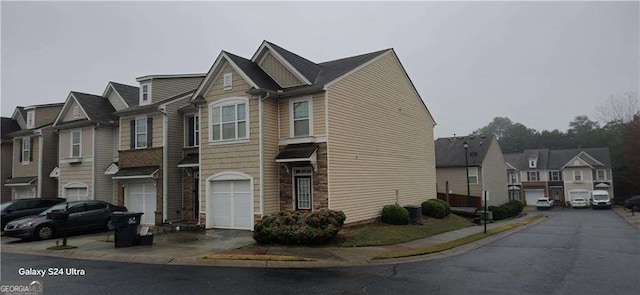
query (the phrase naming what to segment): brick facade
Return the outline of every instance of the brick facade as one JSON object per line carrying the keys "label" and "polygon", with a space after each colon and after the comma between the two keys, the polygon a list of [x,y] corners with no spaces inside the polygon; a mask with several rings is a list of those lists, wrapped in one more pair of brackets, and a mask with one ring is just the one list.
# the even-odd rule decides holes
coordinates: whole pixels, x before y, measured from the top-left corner
{"label": "brick facade", "polygon": [[[119,168],[151,166],[158,166],[159,169],[156,180],[156,200],[155,223],[158,225],[163,223],[163,169],[162,171],[163,164],[163,147],[157,147],[155,148],[151,148],[119,151],[119,163],[118,161]],[[124,189],[123,184],[126,185],[126,180],[120,180],[116,183],[118,188],[117,199],[118,205],[124,205]]]}
{"label": "brick facade", "polygon": [[[312,176],[313,188],[312,196],[313,210],[324,209],[328,209],[328,192],[327,157],[327,150],[326,143],[319,143],[317,153],[317,171],[314,171]],[[279,165],[280,193],[280,210],[284,211],[295,210],[293,199],[293,184],[291,167],[300,167],[309,166],[309,163],[293,163],[291,164],[286,164]],[[280,151],[284,150],[284,146],[280,146]]]}

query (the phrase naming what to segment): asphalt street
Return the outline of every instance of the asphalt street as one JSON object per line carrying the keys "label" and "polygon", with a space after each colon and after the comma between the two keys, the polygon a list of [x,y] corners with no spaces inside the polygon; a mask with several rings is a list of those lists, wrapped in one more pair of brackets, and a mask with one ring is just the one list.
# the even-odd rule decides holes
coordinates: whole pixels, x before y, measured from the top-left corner
{"label": "asphalt street", "polygon": [[[159,265],[81,260],[2,253],[1,281],[30,280],[42,280],[45,294],[317,294],[640,294],[640,232],[610,210],[555,210],[548,211],[549,219],[485,246],[463,254],[441,259],[394,265],[347,268],[303,269],[230,268],[216,267]],[[69,275],[54,276],[47,274],[43,277],[19,275],[19,268],[41,270],[55,269],[84,271],[84,275]]]}

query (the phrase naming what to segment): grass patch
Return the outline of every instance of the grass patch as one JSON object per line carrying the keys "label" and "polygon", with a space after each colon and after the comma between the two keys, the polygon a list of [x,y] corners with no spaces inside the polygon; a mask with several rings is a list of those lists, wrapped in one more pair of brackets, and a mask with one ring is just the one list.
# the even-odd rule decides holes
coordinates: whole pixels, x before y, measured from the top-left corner
{"label": "grass patch", "polygon": [[472,226],[474,224],[467,220],[451,213],[449,216],[442,219],[428,218],[423,219],[424,225],[391,225],[380,222],[360,225],[352,227],[344,228],[339,235],[340,241],[339,246],[350,247],[377,246],[390,245],[406,242],[450,231]]}
{"label": "grass patch", "polygon": [[266,255],[238,254],[207,254],[202,257],[202,259],[232,260],[246,260],[269,261],[313,261],[315,260],[302,257],[295,256],[281,255]]}
{"label": "grass patch", "polygon": [[56,246],[48,247],[47,250],[65,250],[78,248],[76,246],[72,246],[68,245],[64,246],[65,245],[60,245]]}
{"label": "grass patch", "polygon": [[374,257],[373,259],[384,259],[405,257],[429,254],[444,251],[482,239],[517,227],[525,225],[544,216],[538,215],[536,216],[530,217],[518,222],[507,224],[488,230],[486,234],[482,232],[478,233],[462,238],[448,242],[423,248],[409,249],[405,250],[391,251],[380,254]]}

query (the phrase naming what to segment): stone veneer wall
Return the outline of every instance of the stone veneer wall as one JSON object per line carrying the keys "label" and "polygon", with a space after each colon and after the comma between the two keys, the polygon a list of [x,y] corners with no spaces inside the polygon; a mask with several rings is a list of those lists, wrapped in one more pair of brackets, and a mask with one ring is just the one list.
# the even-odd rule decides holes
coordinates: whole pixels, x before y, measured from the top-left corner
{"label": "stone veneer wall", "polygon": [[[314,172],[312,176],[313,188],[312,196],[313,210],[328,208],[328,186],[327,163],[327,152],[326,143],[319,143],[317,152],[317,171]],[[309,163],[292,163],[288,170],[282,165],[284,164],[279,165],[280,185],[280,210],[285,211],[295,210],[293,203],[293,196],[291,167],[309,166]],[[280,146],[280,151],[284,150],[284,146]]]}
{"label": "stone veneer wall", "polygon": [[[119,159],[118,166],[121,168],[151,166],[158,166],[159,168],[156,181],[156,204],[155,219],[156,225],[163,224],[163,172],[162,168],[163,164],[162,158],[163,154],[163,147],[157,147],[155,148],[151,148],[132,150],[119,151]],[[121,180],[117,182],[118,191],[117,194],[117,201],[118,205],[124,205],[124,189],[122,185],[123,181]]]}
{"label": "stone veneer wall", "polygon": [[194,221],[197,219],[193,217],[194,204],[193,203],[194,181],[194,176],[198,171],[198,167],[192,168],[182,168],[182,177],[183,199],[183,209],[182,207],[183,215],[183,220],[188,221]]}

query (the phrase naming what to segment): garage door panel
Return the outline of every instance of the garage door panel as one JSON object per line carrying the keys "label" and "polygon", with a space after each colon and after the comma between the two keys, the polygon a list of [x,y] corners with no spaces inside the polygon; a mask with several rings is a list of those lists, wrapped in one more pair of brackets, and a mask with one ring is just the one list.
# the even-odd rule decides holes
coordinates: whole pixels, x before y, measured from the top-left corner
{"label": "garage door panel", "polygon": [[214,193],[221,192],[227,192],[225,193],[231,192],[231,182],[227,181],[222,182],[222,181],[220,182],[216,182],[213,186],[213,191]]}
{"label": "garage door panel", "polygon": [[525,190],[525,196],[527,204],[528,205],[535,205],[538,198],[541,198],[545,196],[544,194],[544,190],[540,189],[537,189],[533,190]]}
{"label": "garage door panel", "polygon": [[141,224],[155,224],[156,198],[156,186],[152,183],[132,183],[127,185],[127,195],[125,198],[125,205],[130,212],[140,212],[144,213],[141,218]]}
{"label": "garage door panel", "polygon": [[252,201],[252,195],[250,181],[215,181],[212,183],[213,209],[213,226],[216,227],[248,229],[252,227],[252,216],[253,212]]}

